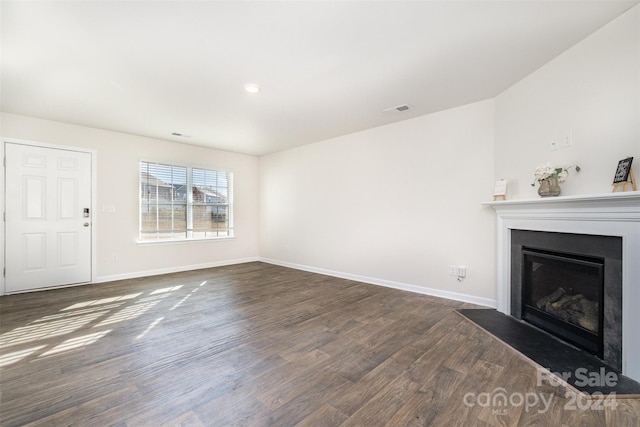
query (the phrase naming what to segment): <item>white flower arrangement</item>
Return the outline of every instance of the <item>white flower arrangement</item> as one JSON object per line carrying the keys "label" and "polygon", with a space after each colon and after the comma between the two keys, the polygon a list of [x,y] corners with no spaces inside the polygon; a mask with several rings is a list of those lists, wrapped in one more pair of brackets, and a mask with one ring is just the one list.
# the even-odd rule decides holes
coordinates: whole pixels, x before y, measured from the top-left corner
{"label": "white flower arrangement", "polygon": [[544,165],[540,165],[534,170],[535,181],[530,185],[535,187],[535,183],[550,178],[556,178],[558,182],[564,182],[568,177],[569,173],[569,169],[573,167],[576,172],[580,172],[581,168],[577,165],[573,165],[565,167],[555,167],[550,165],[550,162]]}

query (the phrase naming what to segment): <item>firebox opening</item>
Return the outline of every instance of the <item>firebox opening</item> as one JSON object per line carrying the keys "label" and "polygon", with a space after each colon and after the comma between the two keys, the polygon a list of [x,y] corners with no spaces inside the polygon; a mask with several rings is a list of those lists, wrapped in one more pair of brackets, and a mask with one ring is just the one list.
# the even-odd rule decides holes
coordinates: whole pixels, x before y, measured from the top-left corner
{"label": "firebox opening", "polygon": [[584,256],[522,247],[523,282],[522,299],[522,319],[567,341],[603,359],[604,347],[603,333],[604,281],[604,258]]}

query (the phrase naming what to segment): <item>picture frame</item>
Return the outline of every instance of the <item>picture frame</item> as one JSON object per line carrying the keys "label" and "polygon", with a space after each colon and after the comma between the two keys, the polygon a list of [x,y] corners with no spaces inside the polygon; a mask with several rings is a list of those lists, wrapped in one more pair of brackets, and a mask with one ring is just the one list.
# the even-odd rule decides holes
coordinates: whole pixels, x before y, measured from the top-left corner
{"label": "picture frame", "polygon": [[499,179],[501,180],[496,181],[494,188],[493,196],[493,200],[495,201],[499,198],[503,199],[501,200],[506,200],[507,180],[503,179]]}
{"label": "picture frame", "polygon": [[613,184],[624,183],[622,182],[627,182],[631,169],[632,162],[634,157],[629,157],[619,161],[614,177]]}

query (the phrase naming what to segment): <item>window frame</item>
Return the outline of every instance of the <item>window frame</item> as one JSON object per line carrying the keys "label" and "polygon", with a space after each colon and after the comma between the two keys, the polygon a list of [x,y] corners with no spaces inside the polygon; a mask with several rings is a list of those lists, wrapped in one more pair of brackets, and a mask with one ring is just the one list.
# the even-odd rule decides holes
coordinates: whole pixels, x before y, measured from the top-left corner
{"label": "window frame", "polygon": [[[166,161],[139,159],[137,163],[138,167],[138,233],[137,244],[156,244],[179,243],[194,241],[226,240],[235,238],[233,201],[234,189],[234,172],[228,169]],[[143,237],[143,214],[145,203],[143,196],[143,164],[185,169],[186,173],[186,199],[184,203],[175,203],[185,207],[185,229],[173,229],[174,200],[172,195],[172,200],[164,203],[156,198],[155,207],[166,203],[172,205],[172,228],[165,231],[172,233],[177,232],[184,233],[185,237],[173,237],[164,238],[158,237],[161,231],[157,229],[158,222],[156,222],[156,238]],[[224,173],[227,181],[227,203],[220,204],[218,203],[194,202],[193,193],[196,187],[193,183],[193,174],[194,170],[217,173]],[[214,229],[208,231],[203,229],[199,231],[205,232],[205,236],[194,236],[194,229],[193,217],[194,207],[201,206],[222,206],[226,206],[227,227],[218,230]],[[206,236],[207,232],[217,235]],[[176,182],[171,182],[171,187],[175,186]],[[220,235],[223,230],[225,234]],[[160,179],[158,176],[153,178]]]}

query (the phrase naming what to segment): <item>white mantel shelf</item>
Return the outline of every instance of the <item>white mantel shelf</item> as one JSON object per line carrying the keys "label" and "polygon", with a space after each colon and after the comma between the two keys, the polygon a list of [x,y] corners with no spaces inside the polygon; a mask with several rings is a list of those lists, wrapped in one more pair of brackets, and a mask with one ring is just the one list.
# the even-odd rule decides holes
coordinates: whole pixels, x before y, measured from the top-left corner
{"label": "white mantel shelf", "polygon": [[497,309],[510,316],[511,240],[512,229],[612,236],[622,237],[623,248],[623,374],[640,381],[640,327],[640,310],[636,309],[640,297],[640,191],[611,193],[486,202],[482,205],[492,207],[497,214]]}
{"label": "white mantel shelf", "polygon": [[597,194],[583,195],[549,197],[532,199],[510,200],[502,200],[482,203],[486,206],[492,206],[497,210],[503,207],[508,209],[515,207],[530,207],[539,206],[541,207],[550,206],[586,204],[609,204],[636,205],[640,204],[640,191],[633,191],[629,192],[601,193]]}

